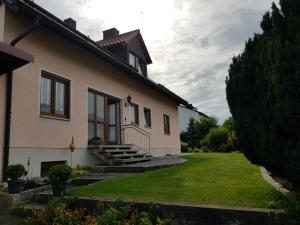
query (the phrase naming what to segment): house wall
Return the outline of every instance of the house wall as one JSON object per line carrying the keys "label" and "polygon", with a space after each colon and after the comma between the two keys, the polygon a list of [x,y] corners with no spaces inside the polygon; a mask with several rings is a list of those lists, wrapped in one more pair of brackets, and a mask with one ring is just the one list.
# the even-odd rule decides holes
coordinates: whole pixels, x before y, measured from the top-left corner
{"label": "house wall", "polygon": [[[10,164],[21,163],[26,164],[29,159],[32,175],[39,176],[40,162],[45,161],[65,160],[70,162],[70,154],[68,147],[73,135],[75,139],[76,150],[73,155],[73,163],[95,163],[94,159],[87,151],[87,100],[88,88],[92,88],[124,100],[128,95],[132,96],[132,101],[140,106],[139,115],[141,128],[151,133],[151,153],[156,156],[180,153],[180,147],[178,117],[177,104],[169,98],[136,80],[132,79],[128,75],[94,55],[57,35],[53,31],[40,27],[16,45],[20,48],[33,54],[35,58],[35,62],[17,70],[14,73],[11,139]],[[42,69],[67,78],[71,80],[71,119],[66,121],[43,118],[39,115],[40,73]],[[5,41],[8,42],[30,25],[30,21],[25,18],[19,19],[15,14],[8,12],[6,17],[5,28]],[[144,106],[152,110],[152,129],[144,128],[144,119],[143,110]],[[165,135],[163,127],[163,113],[170,115],[171,135]],[[128,108],[123,108],[123,125],[128,117]]]}
{"label": "house wall", "polygon": [[[0,76],[0,178],[2,174],[2,172],[3,154],[4,130],[4,126],[5,106],[5,87],[6,79],[5,75],[1,75],[3,76]],[[5,8],[3,4],[1,4],[0,7],[0,41],[2,41],[4,37],[4,30],[5,12]]]}
{"label": "house wall", "polygon": [[191,110],[181,106],[179,106],[178,109],[179,122],[180,132],[185,131],[187,130],[189,121],[192,118],[196,120],[200,119],[202,117],[197,111]]}

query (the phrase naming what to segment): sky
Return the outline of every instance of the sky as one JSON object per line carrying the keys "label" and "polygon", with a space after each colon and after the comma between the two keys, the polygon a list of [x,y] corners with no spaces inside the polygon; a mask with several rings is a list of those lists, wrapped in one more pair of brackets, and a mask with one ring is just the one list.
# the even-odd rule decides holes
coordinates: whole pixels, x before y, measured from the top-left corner
{"label": "sky", "polygon": [[226,99],[225,82],[232,56],[240,54],[243,49],[245,41],[255,33],[261,32],[260,22],[264,13],[270,9],[273,0],[150,0],[36,0],[34,1],[61,19],[65,19],[71,17],[77,21],[77,29],[97,41],[102,39],[102,31],[114,27],[122,33],[136,29],[140,29],[154,64],[148,66],[148,76],[155,81],[162,84],[197,107],[203,113],[216,116],[220,123],[230,116],[229,110]]}

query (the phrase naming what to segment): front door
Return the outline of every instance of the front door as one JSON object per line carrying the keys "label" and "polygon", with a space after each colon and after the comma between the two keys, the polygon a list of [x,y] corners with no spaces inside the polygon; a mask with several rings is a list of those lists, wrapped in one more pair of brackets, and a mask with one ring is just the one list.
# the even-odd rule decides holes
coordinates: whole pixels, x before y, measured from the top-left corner
{"label": "front door", "polygon": [[97,144],[101,144],[105,145],[112,144],[120,144],[120,101],[117,99],[97,92],[89,89],[88,98],[88,145]]}

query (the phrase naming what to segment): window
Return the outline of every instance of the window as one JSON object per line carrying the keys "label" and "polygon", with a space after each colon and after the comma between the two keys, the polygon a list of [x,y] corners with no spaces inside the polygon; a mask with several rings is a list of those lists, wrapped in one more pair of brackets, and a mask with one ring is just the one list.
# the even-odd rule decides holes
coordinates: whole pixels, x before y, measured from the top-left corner
{"label": "window", "polygon": [[135,65],[136,61],[136,56],[131,53],[129,53],[129,64],[133,67],[135,68],[136,67],[136,63]]}
{"label": "window", "polygon": [[138,73],[142,74],[141,66],[139,60],[139,58],[133,54],[131,53],[129,53],[129,62],[130,66],[135,67],[133,68],[137,69]]}
{"label": "window", "polygon": [[139,124],[139,112],[138,105],[133,103],[130,103],[130,115],[131,123]]}
{"label": "window", "polygon": [[52,166],[57,165],[66,164],[66,161],[51,161],[47,162],[41,162],[41,175],[39,176],[43,177],[47,177],[49,175],[49,171]]}
{"label": "window", "polygon": [[151,127],[151,110],[147,108],[144,108],[144,114],[145,122],[145,126],[149,128]]}
{"label": "window", "polygon": [[164,133],[169,135],[170,133],[170,122],[169,115],[164,114],[163,116],[164,124]]}
{"label": "window", "polygon": [[42,71],[41,84],[41,92],[40,107],[40,111],[41,115],[62,118],[69,119],[70,101],[70,81],[66,79],[57,76],[44,71]]}

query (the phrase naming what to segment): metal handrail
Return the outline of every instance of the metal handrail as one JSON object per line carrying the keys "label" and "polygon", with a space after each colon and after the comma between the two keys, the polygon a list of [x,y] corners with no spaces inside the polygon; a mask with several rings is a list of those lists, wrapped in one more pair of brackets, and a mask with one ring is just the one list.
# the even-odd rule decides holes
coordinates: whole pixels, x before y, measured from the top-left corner
{"label": "metal handrail", "polygon": [[[149,153],[150,155],[150,150],[151,134],[148,132],[135,125],[131,124],[127,125],[123,125],[122,130],[123,131],[125,132],[125,144],[128,144],[136,146],[138,149]],[[127,135],[126,134],[126,130],[130,130],[128,129],[132,129],[133,131],[130,138],[127,138],[131,140],[126,140]],[[126,143],[127,141],[132,142],[130,143]],[[142,136],[145,139],[143,140],[142,141]],[[145,150],[147,149],[148,151]]]}
{"label": "metal handrail", "polygon": [[144,133],[145,135],[150,136],[151,136],[151,133],[148,132],[144,130],[138,126],[133,124],[126,124],[128,125],[123,125],[123,130],[127,128],[132,128],[140,131]]}

